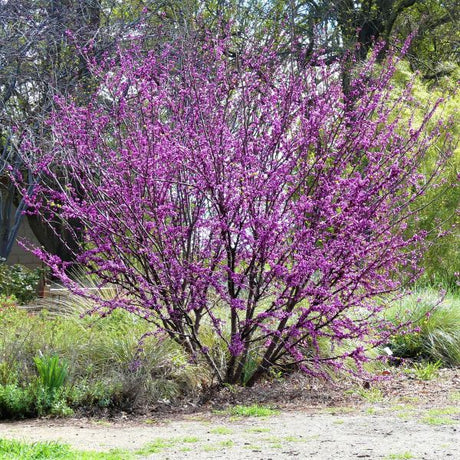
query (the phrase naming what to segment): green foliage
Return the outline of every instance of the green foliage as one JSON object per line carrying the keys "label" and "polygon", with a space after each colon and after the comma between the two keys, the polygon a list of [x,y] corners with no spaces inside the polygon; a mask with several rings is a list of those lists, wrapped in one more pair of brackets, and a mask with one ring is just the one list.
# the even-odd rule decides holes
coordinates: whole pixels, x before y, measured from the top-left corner
{"label": "green foliage", "polygon": [[234,416],[251,417],[264,417],[271,416],[279,414],[279,411],[266,406],[262,406],[256,404],[248,406],[240,405],[234,406],[230,408],[225,412],[230,415]]}
{"label": "green foliage", "polygon": [[368,402],[373,403],[381,402],[384,399],[383,394],[381,390],[377,388],[374,387],[369,389],[359,388],[356,392],[362,399]]}
{"label": "green foliage", "polygon": [[420,70],[427,79],[435,80],[445,75],[453,75],[454,79],[458,76],[459,65],[458,48],[460,33],[458,26],[458,2],[454,0],[425,0],[407,3],[415,3],[403,12],[398,19],[395,28],[401,38],[405,38],[416,29],[417,33],[411,43],[408,55],[412,68]]}
{"label": "green foliage", "polygon": [[14,460],[18,459],[25,460],[43,460],[47,459],[64,460],[127,460],[134,457],[129,452],[117,451],[105,452],[78,451],[73,449],[68,445],[55,442],[40,442],[28,443],[16,440],[0,439],[0,458],[6,460]]}
{"label": "green foliage", "polygon": [[[460,134],[460,122],[458,108],[460,101],[460,92],[455,91],[457,82],[455,78],[445,78],[435,86],[431,86],[420,78],[415,78],[407,62],[401,62],[394,76],[395,90],[395,97],[401,93],[409,81],[413,81],[413,97],[407,111],[408,118],[415,109],[415,121],[420,123],[424,115],[434,102],[442,98],[444,99],[430,123],[432,129],[442,119],[451,121],[448,132],[454,143],[455,150],[446,165],[437,183],[431,183],[425,195],[417,200],[414,204],[414,217],[410,223],[410,231],[424,231],[428,233],[428,246],[421,263],[424,270],[423,276],[418,283],[419,287],[435,286],[452,291],[459,290],[460,282],[456,275],[460,270],[460,246],[458,242],[460,235],[460,216],[459,212],[460,190],[458,179],[460,172],[460,146],[458,142]],[[446,137],[441,137],[438,141],[428,152],[419,168],[420,173],[429,178],[431,173],[438,167],[437,162],[447,151]]]}
{"label": "green foliage", "polygon": [[414,457],[414,455],[407,451],[403,453],[393,454],[388,455],[386,458],[390,460],[409,459],[415,458]]}
{"label": "green foliage", "polygon": [[68,376],[68,363],[64,361],[61,362],[58,356],[54,355],[55,356],[43,356],[35,357],[34,360],[38,372],[40,377],[40,380],[44,387],[50,392],[54,393],[63,386]]}
{"label": "green foliage", "polygon": [[9,297],[14,296],[17,301],[22,304],[27,303],[37,297],[37,287],[41,274],[41,269],[30,270],[23,266],[17,265],[9,266],[3,263],[0,263],[0,308],[1,306],[1,296]]}
{"label": "green foliage", "polygon": [[415,375],[418,379],[427,381],[432,380],[438,375],[438,371],[442,364],[441,360],[434,362],[430,362],[414,363],[413,367],[413,371]]}
{"label": "green foliage", "polygon": [[6,308],[16,307],[15,306],[17,305],[17,301],[15,297],[16,296],[9,296],[2,294],[0,294],[0,311]]}
{"label": "green foliage", "polygon": [[[107,318],[81,317],[74,313],[65,317],[45,311],[35,314],[28,313],[24,308],[0,308],[0,399],[0,418],[17,418],[41,415],[69,415],[73,410],[81,408],[91,412],[115,408],[125,410],[137,410],[159,401],[167,402],[199,390],[207,375],[205,369],[201,365],[190,362],[177,344],[163,337],[147,336],[140,346],[139,339],[148,331],[149,323],[120,311],[115,312]],[[75,305],[75,309],[80,312],[81,306]]]}
{"label": "green foliage", "polygon": [[412,359],[418,361],[425,361],[433,363],[441,363],[445,366],[460,366],[460,297],[451,294],[446,296],[439,306],[439,294],[431,290],[425,290],[406,296],[387,312],[388,318],[395,323],[403,323],[411,320],[415,331],[395,336],[391,341],[390,347],[396,357]]}
{"label": "green foliage", "polygon": [[44,442],[28,444],[26,443],[13,440],[0,439],[0,455],[2,459],[15,459],[19,458],[24,459],[38,459],[63,458],[68,455],[71,451],[68,445],[51,442]]}
{"label": "green foliage", "polygon": [[34,401],[33,392],[28,388],[22,388],[16,384],[0,385],[0,419],[7,419],[12,418],[25,417],[34,415]]}
{"label": "green foliage", "polygon": [[141,455],[145,456],[146,455],[158,453],[165,449],[170,447],[174,444],[172,440],[167,440],[159,438],[146,444],[143,448],[137,451],[136,452],[137,455]]}

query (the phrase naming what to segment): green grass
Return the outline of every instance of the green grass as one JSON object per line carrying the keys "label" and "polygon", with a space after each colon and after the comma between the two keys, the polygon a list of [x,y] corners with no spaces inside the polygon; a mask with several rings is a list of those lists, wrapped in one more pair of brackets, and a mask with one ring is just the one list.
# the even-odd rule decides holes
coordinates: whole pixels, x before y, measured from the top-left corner
{"label": "green grass", "polygon": [[402,460],[415,458],[413,454],[407,451],[403,453],[397,453],[399,454],[393,453],[395,454],[389,454],[386,458],[386,459],[391,460]]}
{"label": "green grass", "polygon": [[422,380],[427,381],[435,379],[438,375],[438,371],[442,365],[442,362],[439,360],[435,362],[430,362],[414,363],[413,368],[408,370],[409,373],[413,373],[418,379]]}
{"label": "green grass", "polygon": [[230,440],[224,440],[226,441],[222,441],[218,444],[222,447],[233,447],[235,445],[234,441]]}
{"label": "green grass", "polygon": [[169,439],[158,438],[146,444],[140,449],[135,451],[135,455],[147,455],[159,453],[165,449],[172,447],[175,442]]}
{"label": "green grass", "polygon": [[306,442],[304,441],[306,440],[299,436],[287,436],[283,438],[284,441],[294,443],[299,443]]}
{"label": "green grass", "polygon": [[421,419],[422,423],[433,425],[451,425],[456,424],[459,422],[447,416],[452,415],[456,415],[460,414],[460,408],[453,406],[446,406],[448,407],[437,408],[431,409],[426,411],[423,418]]}
{"label": "green grass", "polygon": [[47,459],[60,460],[128,460],[134,457],[127,451],[114,450],[109,452],[81,451],[72,449],[69,445],[55,442],[40,442],[28,443],[14,440],[0,439],[0,458],[3,460],[43,460]]}
{"label": "green grass", "polygon": [[450,418],[446,417],[432,416],[428,415],[428,416],[421,418],[421,422],[425,424],[438,426],[441,425],[453,425],[459,423],[454,420]]}
{"label": "green grass", "polygon": [[[142,455],[142,456],[159,453],[166,449],[180,446],[182,444],[191,444],[200,442],[199,438],[195,436],[188,436],[190,437],[175,438],[171,438],[167,439],[163,438],[158,438],[151,441],[146,444],[140,449],[134,452],[137,455]],[[190,448],[187,446],[181,446],[179,450],[188,449]]]}
{"label": "green grass", "polygon": [[417,411],[416,407],[410,404],[402,404],[398,405],[393,405],[390,409],[391,411],[395,411],[398,418],[400,418],[404,420],[408,420],[412,418],[416,415]]}
{"label": "green grass", "polygon": [[[390,347],[396,357],[405,358],[433,363],[439,363],[444,366],[460,366],[460,295],[447,294],[439,305],[440,297],[434,289],[423,289],[404,297],[387,311],[387,318],[396,323],[411,321],[414,327],[419,329],[404,335],[397,335],[391,341]],[[434,376],[436,369],[427,369],[425,365],[417,370],[421,376],[430,378]]]}
{"label": "green grass", "polygon": [[234,432],[230,428],[222,426],[218,426],[220,427],[215,427],[215,428],[210,430],[210,433],[215,434],[226,435],[231,434]]}
{"label": "green grass", "polygon": [[234,406],[220,413],[226,414],[239,417],[267,417],[277,415],[281,412],[278,410],[268,407],[255,404],[248,406],[240,405]]}
{"label": "green grass", "polygon": [[375,388],[366,389],[360,388],[356,390],[356,394],[357,394],[364,400],[371,403],[381,402],[384,399],[382,391],[380,389],[373,387]]}
{"label": "green grass", "polygon": [[79,312],[90,306],[78,305],[79,299],[72,299],[67,302],[76,302],[73,311],[70,306],[64,309],[62,315],[45,311],[33,314],[24,309],[12,306],[2,309],[0,304],[0,322],[2,329],[0,344],[0,419],[31,417],[50,414],[60,416],[70,415],[75,409],[88,409],[92,412],[102,409],[129,410],[143,407],[161,400],[174,400],[186,394],[193,395],[208,375],[204,366],[190,363],[186,354],[169,339],[146,337],[139,351],[139,339],[150,330],[148,323],[123,311],[116,311],[108,317],[79,317]]}
{"label": "green grass", "polygon": [[460,414],[460,407],[448,406],[447,407],[431,409],[428,410],[427,413],[430,416],[454,415]]}

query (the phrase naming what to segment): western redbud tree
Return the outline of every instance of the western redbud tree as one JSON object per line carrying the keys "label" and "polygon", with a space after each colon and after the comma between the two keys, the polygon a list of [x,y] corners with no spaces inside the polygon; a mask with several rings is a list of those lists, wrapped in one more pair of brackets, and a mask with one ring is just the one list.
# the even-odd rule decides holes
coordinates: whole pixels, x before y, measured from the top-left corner
{"label": "western redbud tree", "polygon": [[[227,40],[208,37],[199,52],[179,41],[145,53],[136,45],[119,53],[117,59],[91,66],[102,82],[89,105],[81,106],[70,100],[58,100],[59,108],[50,118],[54,139],[53,150],[36,154],[42,184],[29,199],[30,209],[48,219],[63,219],[71,230],[85,234],[76,259],[79,265],[102,282],[120,287],[118,297],[109,302],[92,294],[104,315],[119,307],[144,318],[184,347],[194,359],[205,358],[219,382],[252,384],[273,367],[300,368],[315,375],[328,365],[340,368],[345,360],[354,360],[359,368],[366,359],[366,349],[384,343],[395,329],[382,319],[382,295],[400,288],[399,270],[415,271],[422,235],[406,235],[405,222],[413,211],[413,203],[433,178],[421,176],[416,170],[430,145],[438,138],[440,129],[425,133],[432,111],[418,125],[399,115],[410,99],[409,91],[397,99],[392,96],[390,81],[396,61],[391,58],[376,72],[375,56],[357,70],[346,95],[341,91],[340,62],[326,64],[319,56],[302,66],[281,59],[274,46],[261,49],[246,44],[237,52]],[[89,295],[68,277],[69,264],[39,250],[34,250],[66,285],[82,295]],[[227,351],[225,365],[217,361],[216,347]],[[331,349],[328,354],[320,353],[320,343],[329,342]],[[46,183],[61,184],[60,189],[46,187]]]}

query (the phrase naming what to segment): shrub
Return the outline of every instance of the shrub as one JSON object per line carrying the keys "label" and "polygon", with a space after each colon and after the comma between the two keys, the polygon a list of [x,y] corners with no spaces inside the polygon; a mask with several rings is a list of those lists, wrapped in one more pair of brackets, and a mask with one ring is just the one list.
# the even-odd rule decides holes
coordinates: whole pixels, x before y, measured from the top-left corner
{"label": "shrub", "polygon": [[[193,397],[207,378],[205,370],[189,361],[177,345],[167,338],[147,336],[140,345],[139,338],[148,331],[148,324],[120,310],[107,318],[80,317],[77,313],[71,314],[67,307],[65,317],[43,311],[37,314],[29,314],[26,309],[9,308],[0,311],[0,321],[2,328],[0,335],[0,418],[17,418],[41,415],[68,415],[74,410],[84,410],[92,413],[107,409],[142,410],[159,401],[166,400],[172,401],[184,396]],[[77,312],[83,308],[77,304],[82,300],[69,298],[68,303],[76,302],[74,306]]]}
{"label": "shrub", "polygon": [[460,366],[460,297],[450,294],[446,296],[440,304],[440,295],[433,290],[425,289],[404,297],[401,301],[388,312],[388,317],[396,324],[403,322],[412,322],[413,332],[393,337],[390,344],[391,349],[396,357],[411,359],[418,361],[428,361],[432,363],[441,363],[445,366]]}
{"label": "shrub", "polygon": [[[406,235],[406,225],[414,202],[435,178],[416,171],[431,144],[439,137],[440,125],[427,135],[424,131],[436,105],[418,122],[400,115],[410,100],[409,90],[395,99],[390,84],[395,62],[391,57],[377,73],[374,66],[379,50],[360,68],[344,95],[338,73],[342,63],[328,65],[319,58],[295,69],[279,58],[281,50],[267,46],[261,51],[246,44],[236,54],[228,40],[208,36],[199,56],[189,44],[178,41],[143,54],[135,44],[115,60],[91,67],[103,80],[90,105],[81,108],[72,101],[58,100],[59,108],[51,118],[55,148],[42,154],[34,165],[47,183],[59,183],[64,168],[68,179],[57,191],[42,183],[28,202],[47,219],[63,219],[69,232],[85,233],[75,259],[101,280],[121,287],[120,295],[109,302],[98,298],[100,311],[106,314],[119,307],[145,319],[171,337],[195,359],[198,355],[205,359],[219,382],[252,384],[276,365],[318,373],[326,361],[336,369],[343,360],[366,361],[366,343],[373,347],[388,340],[391,325],[380,321],[381,304],[375,297],[399,288],[396,270],[416,271],[421,234]],[[88,298],[88,293],[68,277],[69,264],[39,250],[34,251],[72,291]],[[224,370],[202,338],[202,329],[209,329],[227,351]],[[345,341],[357,343],[353,350],[324,358],[314,350],[325,336],[333,349]],[[433,173],[438,172],[449,153],[446,146]]]}
{"label": "shrub", "polygon": [[34,404],[34,396],[29,387],[23,388],[14,383],[15,384],[0,385],[0,419],[17,418],[25,417],[35,415]]}
{"label": "shrub", "polygon": [[0,263],[0,299],[2,296],[9,297],[15,296],[14,297],[19,303],[24,304],[29,302],[37,297],[37,286],[40,279],[41,273],[40,269],[31,270],[21,265],[17,265],[9,266],[3,263]]}

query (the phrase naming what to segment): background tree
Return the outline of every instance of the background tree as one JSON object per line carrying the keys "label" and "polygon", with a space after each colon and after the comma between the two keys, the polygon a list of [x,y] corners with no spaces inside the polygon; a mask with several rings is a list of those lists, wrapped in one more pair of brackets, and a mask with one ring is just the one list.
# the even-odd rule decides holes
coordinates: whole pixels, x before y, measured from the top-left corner
{"label": "background tree", "polygon": [[[41,178],[31,176],[17,150],[21,143],[22,135],[26,132],[35,138],[34,144],[44,147],[49,140],[50,132],[46,121],[54,106],[54,97],[58,95],[87,101],[95,82],[87,69],[88,52],[99,60],[104,54],[111,53],[139,22],[141,15],[148,20],[148,11],[142,11],[142,3],[133,2],[125,4],[113,0],[6,0],[0,4],[0,153],[0,178],[0,257],[7,258],[23,216],[22,212],[25,208],[25,203],[6,176],[5,171],[12,166],[16,173],[29,178],[30,188]],[[27,215],[29,224],[41,244],[48,250],[66,259],[71,258],[76,243],[62,226],[58,217],[47,223],[37,216]],[[22,150],[21,155],[29,156],[33,153]],[[81,49],[87,49],[86,56],[82,57]]]}

